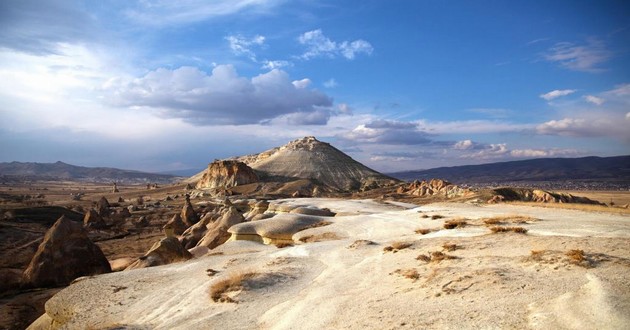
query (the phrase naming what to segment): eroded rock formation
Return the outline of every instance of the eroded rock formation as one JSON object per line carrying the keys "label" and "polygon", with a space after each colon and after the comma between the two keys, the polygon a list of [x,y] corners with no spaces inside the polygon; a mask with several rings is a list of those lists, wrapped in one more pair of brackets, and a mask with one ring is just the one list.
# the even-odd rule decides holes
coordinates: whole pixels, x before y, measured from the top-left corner
{"label": "eroded rock formation", "polygon": [[234,206],[230,206],[222,216],[216,221],[207,226],[207,231],[203,238],[199,241],[198,246],[205,246],[212,249],[224,243],[229,239],[231,235],[227,230],[234,225],[241,223],[245,221],[243,217]]}
{"label": "eroded rock formation", "polygon": [[154,244],[150,250],[143,256],[126,268],[128,270],[133,269],[150,267],[168,264],[181,261],[184,261],[192,258],[192,254],[187,251],[182,245],[176,237],[167,237]]}
{"label": "eroded rock formation", "polygon": [[44,238],[33,258],[23,274],[23,283],[28,286],[36,287],[57,286],[67,285],[77,277],[111,272],[110,265],[99,247],[92,242],[79,222],[74,222],[62,216],[46,233]]}
{"label": "eroded rock formation", "polygon": [[219,160],[210,164],[200,180],[196,186],[197,189],[206,188],[230,188],[236,186],[258,182],[259,179],[254,170],[242,162],[234,160]]}
{"label": "eroded rock formation", "polygon": [[597,201],[584,197],[571,195],[536,189],[516,188],[499,188],[493,190],[494,196],[487,203],[496,203],[506,201],[522,201],[546,203],[572,203],[595,204],[604,204]]}
{"label": "eroded rock formation", "polygon": [[186,195],[185,202],[180,215],[182,220],[186,225],[188,227],[193,225],[199,222],[199,217],[195,211],[190,201],[189,195]]}
{"label": "eroded rock formation", "polygon": [[474,192],[468,188],[463,188],[444,180],[437,179],[433,179],[429,181],[418,181],[416,180],[406,185],[400,186],[396,192],[400,194],[407,194],[415,196],[423,197],[436,196],[448,198],[462,197],[466,197],[474,195]]}

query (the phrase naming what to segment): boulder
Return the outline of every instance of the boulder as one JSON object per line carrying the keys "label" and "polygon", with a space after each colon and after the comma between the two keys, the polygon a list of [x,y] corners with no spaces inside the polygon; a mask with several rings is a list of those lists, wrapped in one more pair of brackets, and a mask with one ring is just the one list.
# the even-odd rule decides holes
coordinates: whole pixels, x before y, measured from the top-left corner
{"label": "boulder", "polygon": [[242,162],[234,160],[218,160],[210,164],[200,180],[196,186],[197,189],[212,188],[230,188],[236,186],[258,182],[259,179],[254,170]]}
{"label": "boulder", "polygon": [[208,225],[208,229],[205,235],[196,246],[205,246],[212,249],[224,243],[229,239],[231,235],[227,230],[234,225],[244,222],[245,220],[242,215],[241,215],[234,206],[228,208],[226,212],[216,221]]}
{"label": "boulder", "polygon": [[26,286],[39,287],[68,285],[71,281],[81,276],[93,275],[111,272],[110,265],[98,246],[91,241],[80,223],[71,221],[62,216],[55,223],[46,233],[42,242],[23,274],[22,281]]}
{"label": "boulder", "polygon": [[167,237],[154,244],[148,252],[126,268],[126,270],[150,267],[169,264],[175,262],[184,261],[192,258],[192,254],[184,248],[177,238],[173,237]]}

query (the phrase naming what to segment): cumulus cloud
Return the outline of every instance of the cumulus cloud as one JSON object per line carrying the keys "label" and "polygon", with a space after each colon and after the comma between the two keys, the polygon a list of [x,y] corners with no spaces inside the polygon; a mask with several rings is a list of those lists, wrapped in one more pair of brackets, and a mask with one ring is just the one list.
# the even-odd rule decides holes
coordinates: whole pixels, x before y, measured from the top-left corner
{"label": "cumulus cloud", "polygon": [[479,143],[475,142],[469,139],[467,140],[462,140],[455,143],[452,147],[456,150],[477,150],[484,149],[486,145]]}
{"label": "cumulus cloud", "polygon": [[280,116],[296,113],[298,117],[312,113],[318,120],[312,119],[311,122],[323,123],[321,108],[332,108],[332,99],[319,91],[307,88],[311,80],[307,79],[292,81],[286,72],[276,69],[249,79],[238,74],[232,65],[217,65],[210,75],[194,67],[183,67],[173,70],[161,68],[150,72],[139,78],[110,82],[103,90],[110,102],[117,106],[146,108],[153,109],[155,113],[168,118],[180,118],[189,123],[196,125],[215,125],[232,124],[236,125],[257,123]]}
{"label": "cumulus cloud", "polygon": [[339,103],[337,109],[338,107],[338,112],[341,114],[347,115],[351,115],[353,114],[353,110],[352,109],[348,104],[344,103]]}
{"label": "cumulus cloud", "polygon": [[517,158],[537,158],[544,157],[567,156],[576,156],[580,154],[577,150],[573,149],[517,149],[510,151],[510,156]]}
{"label": "cumulus cloud", "polygon": [[588,120],[584,118],[565,118],[560,120],[551,120],[537,126],[537,131],[539,134],[581,137],[588,137],[607,136],[607,127],[612,127],[613,123],[606,118],[602,118],[595,120]]}
{"label": "cumulus cloud", "polygon": [[257,47],[264,45],[265,37],[260,35],[257,35],[251,38],[247,38],[239,35],[232,35],[224,37],[229,43],[230,48],[235,55],[242,55],[247,57],[251,60],[257,62],[256,55],[252,49],[252,47]]}
{"label": "cumulus cloud", "polygon": [[566,96],[572,94],[576,92],[576,90],[572,89],[566,89],[564,90],[554,90],[544,94],[541,94],[540,97],[548,101],[550,101],[559,97]]}
{"label": "cumulus cloud", "polygon": [[411,145],[428,144],[432,142],[428,133],[418,130],[417,124],[410,122],[405,122],[386,120],[375,120],[368,123],[359,125],[351,131],[341,135],[340,138],[359,143],[370,143],[392,145]]}
{"label": "cumulus cloud", "polygon": [[587,95],[582,97],[588,102],[599,106],[605,103],[605,99],[595,96],[591,95]]}
{"label": "cumulus cloud", "polygon": [[607,50],[603,42],[597,39],[590,38],[586,44],[581,45],[565,42],[558,43],[548,50],[544,57],[548,61],[560,64],[563,67],[570,70],[588,72],[599,72],[603,70],[598,66],[605,62],[612,56],[611,52]]}
{"label": "cumulus cloud", "polygon": [[359,54],[365,54],[370,55],[373,51],[372,45],[367,41],[360,39],[353,41],[347,41],[337,42],[333,41],[324,35],[321,29],[304,32],[298,39],[299,43],[306,46],[307,50],[300,57],[306,60],[318,57],[334,58],[340,55],[350,60],[354,59]]}
{"label": "cumulus cloud", "polygon": [[460,157],[462,158],[489,159],[503,157],[509,153],[507,146],[504,142],[499,144],[490,144],[486,145],[477,152],[465,154]]}

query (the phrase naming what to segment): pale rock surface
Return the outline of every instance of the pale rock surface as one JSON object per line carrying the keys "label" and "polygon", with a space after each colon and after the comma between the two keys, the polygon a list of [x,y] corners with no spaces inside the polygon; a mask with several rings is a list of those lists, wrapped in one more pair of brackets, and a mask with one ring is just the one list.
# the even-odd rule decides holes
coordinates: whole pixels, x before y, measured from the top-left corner
{"label": "pale rock surface", "polygon": [[67,285],[77,277],[111,272],[110,265],[98,246],[91,242],[81,224],[67,219],[62,215],[46,233],[34,256],[24,272],[22,283],[34,287],[59,286]]}

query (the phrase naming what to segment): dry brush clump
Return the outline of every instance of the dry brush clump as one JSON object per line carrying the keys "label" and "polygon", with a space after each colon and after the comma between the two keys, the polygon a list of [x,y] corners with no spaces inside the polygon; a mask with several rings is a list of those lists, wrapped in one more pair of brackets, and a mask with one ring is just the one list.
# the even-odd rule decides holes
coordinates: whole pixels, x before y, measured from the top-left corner
{"label": "dry brush clump", "polygon": [[420,278],[420,275],[417,270],[412,268],[413,269],[399,269],[394,272],[395,273],[399,274],[404,277],[410,279],[414,280],[414,281]]}
{"label": "dry brush clump", "polygon": [[422,229],[418,229],[414,231],[417,234],[425,235],[431,232],[431,230],[426,228],[420,228]]}
{"label": "dry brush clump", "polygon": [[387,246],[383,249],[385,253],[386,252],[391,252],[389,251],[396,253],[397,251],[405,249],[411,246],[413,244],[406,242],[393,242],[391,245]]}
{"label": "dry brush clump", "polygon": [[506,223],[524,224],[536,221],[538,221],[538,219],[529,216],[521,215],[504,215],[487,218],[483,218],[482,220],[485,225],[498,225]]}
{"label": "dry brush clump", "polygon": [[528,230],[522,227],[507,227],[493,226],[495,227],[490,227],[491,232],[493,233],[512,232],[521,234],[525,234],[529,231]]}
{"label": "dry brush clump", "polygon": [[446,221],[444,224],[444,228],[446,229],[450,229],[461,228],[465,227],[468,223],[466,218],[456,218]]}
{"label": "dry brush clump", "polygon": [[416,257],[416,261],[417,260],[423,261],[428,263],[431,262],[438,263],[444,260],[456,259],[457,257],[450,255],[444,253],[439,251],[433,251],[435,252],[431,252],[428,254],[421,254]]}
{"label": "dry brush clump", "polygon": [[341,239],[342,238],[335,233],[333,232],[326,232],[324,233],[304,236],[299,238],[299,241],[303,243],[318,242],[320,241],[335,240]]}
{"label": "dry brush clump", "polygon": [[432,215],[431,218],[432,220],[436,220],[444,218],[444,216],[437,214],[436,215]]}
{"label": "dry brush clump", "polygon": [[591,268],[592,266],[591,262],[586,256],[583,250],[577,249],[572,249],[565,253],[565,254],[568,258],[569,263],[571,264],[580,266],[586,268]]}
{"label": "dry brush clump", "polygon": [[456,244],[452,243],[444,243],[442,246],[443,249],[450,252],[450,251],[454,251],[460,248],[461,247]]}
{"label": "dry brush clump", "polygon": [[225,278],[214,283],[210,288],[210,296],[213,301],[218,302],[231,302],[235,303],[236,301],[227,295],[228,293],[240,290],[244,288],[244,282],[252,278],[258,274],[254,272],[235,272],[230,274]]}

